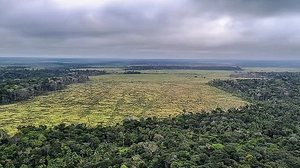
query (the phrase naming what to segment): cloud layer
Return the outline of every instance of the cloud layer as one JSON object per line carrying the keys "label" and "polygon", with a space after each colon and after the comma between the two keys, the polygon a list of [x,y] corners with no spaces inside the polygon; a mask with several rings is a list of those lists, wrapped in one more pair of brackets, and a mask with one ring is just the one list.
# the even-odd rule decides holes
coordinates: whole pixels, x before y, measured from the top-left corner
{"label": "cloud layer", "polygon": [[185,58],[258,59],[300,59],[300,4],[298,0],[227,0],[163,0],[88,0],[84,1],[64,0],[0,0],[0,56],[51,56],[108,57],[155,58]]}

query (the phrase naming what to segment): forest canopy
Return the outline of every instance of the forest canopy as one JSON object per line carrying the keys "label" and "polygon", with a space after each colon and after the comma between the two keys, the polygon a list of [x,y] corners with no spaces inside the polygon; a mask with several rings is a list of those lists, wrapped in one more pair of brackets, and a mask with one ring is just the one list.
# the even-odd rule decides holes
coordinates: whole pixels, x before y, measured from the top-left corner
{"label": "forest canopy", "polygon": [[192,114],[187,113],[174,118],[159,119],[155,118],[127,118],[120,125],[109,127],[100,126],[91,128],[84,125],[59,125],[53,128],[28,126],[19,128],[19,133],[13,136],[8,136],[3,130],[0,135],[0,166],[5,167],[114,167],[118,168],[135,167],[250,167],[300,167],[300,119],[298,97],[299,99],[299,73],[263,73],[261,79],[243,79],[222,81],[216,80],[210,84],[225,90],[231,91],[244,98],[252,101],[252,104],[238,109],[231,109],[226,112],[221,109],[217,109],[210,112]]}

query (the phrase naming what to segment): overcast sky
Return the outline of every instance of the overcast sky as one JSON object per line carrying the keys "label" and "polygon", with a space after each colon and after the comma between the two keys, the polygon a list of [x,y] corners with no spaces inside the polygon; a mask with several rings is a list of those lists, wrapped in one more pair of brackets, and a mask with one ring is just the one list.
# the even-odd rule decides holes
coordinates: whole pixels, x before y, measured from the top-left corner
{"label": "overcast sky", "polygon": [[11,56],[70,57],[74,56],[79,57],[134,58],[187,58],[214,59],[218,58],[225,59],[300,59],[300,0],[79,0],[0,0],[0,56]]}

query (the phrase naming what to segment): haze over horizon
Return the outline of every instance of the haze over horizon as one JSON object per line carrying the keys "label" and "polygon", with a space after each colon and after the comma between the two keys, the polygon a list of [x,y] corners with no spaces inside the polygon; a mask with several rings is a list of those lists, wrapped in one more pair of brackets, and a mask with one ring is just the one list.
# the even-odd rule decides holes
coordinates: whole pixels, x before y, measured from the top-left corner
{"label": "haze over horizon", "polygon": [[65,0],[0,0],[0,57],[69,57],[88,58],[92,57],[101,58],[132,58],[139,59],[143,58],[208,59],[230,59],[299,60],[300,50],[300,3],[296,0],[227,0],[146,0],[87,0],[83,1]]}

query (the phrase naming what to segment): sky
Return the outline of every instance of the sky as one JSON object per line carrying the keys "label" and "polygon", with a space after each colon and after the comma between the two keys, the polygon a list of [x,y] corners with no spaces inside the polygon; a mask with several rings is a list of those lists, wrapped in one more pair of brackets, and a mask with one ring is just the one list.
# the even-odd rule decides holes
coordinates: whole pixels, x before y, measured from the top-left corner
{"label": "sky", "polygon": [[109,58],[174,58],[183,59],[187,58],[208,59],[300,59],[300,0],[80,0],[0,0],[0,55],[9,57],[16,56],[26,57],[30,56],[43,57],[75,57],[86,58],[90,57]]}

